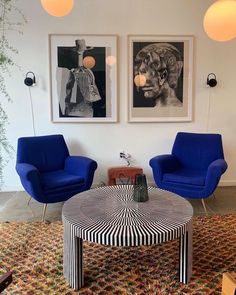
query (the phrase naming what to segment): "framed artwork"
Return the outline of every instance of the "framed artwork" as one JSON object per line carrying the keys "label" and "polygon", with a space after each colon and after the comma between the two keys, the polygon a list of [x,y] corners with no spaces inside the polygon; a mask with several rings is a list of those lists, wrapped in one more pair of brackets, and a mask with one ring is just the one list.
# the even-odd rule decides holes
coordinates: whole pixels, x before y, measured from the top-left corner
{"label": "framed artwork", "polygon": [[113,35],[68,35],[50,34],[49,39],[50,73],[51,97],[51,117],[53,122],[117,122],[117,36]]}
{"label": "framed artwork", "polygon": [[129,112],[128,118],[129,122],[171,122],[192,121],[192,91],[193,69],[193,36],[149,36],[129,35],[128,40],[129,88],[129,104],[128,108]]}

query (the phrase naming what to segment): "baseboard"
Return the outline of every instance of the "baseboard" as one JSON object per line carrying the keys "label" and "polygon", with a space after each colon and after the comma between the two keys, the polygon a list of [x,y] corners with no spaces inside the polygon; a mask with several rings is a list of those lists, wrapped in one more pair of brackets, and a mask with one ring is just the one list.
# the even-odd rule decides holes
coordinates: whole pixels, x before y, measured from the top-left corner
{"label": "baseboard", "polygon": [[[21,186],[3,186],[1,190],[3,192],[9,192],[20,191],[24,191],[23,187]],[[219,186],[223,187],[232,186],[236,186],[236,180],[222,180],[224,181],[220,181]],[[101,182],[99,183],[93,183],[92,188],[96,188],[97,187],[102,186],[106,183]],[[148,182],[148,185],[151,186],[156,186],[154,182]]]}
{"label": "baseboard", "polygon": [[235,181],[233,180],[222,180],[224,181],[220,181],[219,186],[236,186],[236,179]]}
{"label": "baseboard", "polygon": [[23,187],[21,186],[4,186],[3,184],[3,187],[1,189],[2,192],[11,192],[20,191],[24,191]]}
{"label": "baseboard", "polygon": [[[91,188],[95,188],[100,187],[106,185],[108,185],[103,182],[99,182],[101,183],[94,183]],[[155,186],[157,185],[153,182],[148,182],[148,186]]]}
{"label": "baseboard", "polygon": [[[233,180],[223,180],[225,181],[220,181],[219,184],[219,186],[223,187],[226,186],[236,186],[236,179],[235,181]],[[92,188],[94,188],[99,187],[104,185],[104,183],[102,182],[98,183],[94,183],[92,186]],[[152,181],[148,182],[148,186],[156,186],[155,182],[150,182]]]}
{"label": "baseboard", "polygon": [[[223,187],[232,186],[236,186],[236,181],[230,180],[223,180],[225,181],[220,181],[218,186]],[[148,182],[148,185],[151,186],[155,186],[157,185],[153,182]]]}

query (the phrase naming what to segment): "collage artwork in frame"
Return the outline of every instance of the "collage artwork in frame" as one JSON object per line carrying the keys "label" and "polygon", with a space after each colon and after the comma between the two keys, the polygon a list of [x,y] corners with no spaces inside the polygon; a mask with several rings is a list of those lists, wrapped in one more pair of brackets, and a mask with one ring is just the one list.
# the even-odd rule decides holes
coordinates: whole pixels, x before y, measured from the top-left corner
{"label": "collage artwork in frame", "polygon": [[53,122],[117,122],[117,37],[114,35],[63,35],[49,34],[50,62],[51,96],[51,113]]}

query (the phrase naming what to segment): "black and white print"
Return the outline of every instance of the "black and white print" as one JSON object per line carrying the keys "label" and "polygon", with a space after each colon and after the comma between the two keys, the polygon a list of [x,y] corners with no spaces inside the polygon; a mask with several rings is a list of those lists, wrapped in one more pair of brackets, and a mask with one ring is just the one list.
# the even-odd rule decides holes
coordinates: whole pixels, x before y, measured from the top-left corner
{"label": "black and white print", "polygon": [[59,46],[57,50],[58,52],[58,71],[65,71],[63,78],[67,77],[66,81],[61,81],[62,85],[59,103],[59,109],[60,117],[106,117],[106,90],[105,67],[105,47],[87,47],[84,39],[77,39],[75,42],[75,46],[67,47],[63,47]]}
{"label": "black and white print", "polygon": [[50,54],[51,93],[52,119],[53,122],[116,122],[117,118],[117,66],[116,62],[117,50],[117,37],[113,35],[59,35],[53,34],[49,36]]}
{"label": "black and white print", "polygon": [[137,75],[143,75],[145,78],[145,84],[140,86],[133,85],[134,89],[133,104],[134,107],[166,107],[170,106],[181,107],[183,100],[183,86],[184,42],[157,42],[153,43],[149,42],[134,42],[133,47],[133,66],[134,80]]}
{"label": "black and white print", "polygon": [[129,67],[129,87],[128,91],[129,99],[129,122],[179,122],[192,120],[192,99],[193,77],[193,36],[180,36],[130,35],[128,38],[128,47],[129,53],[128,57]]}

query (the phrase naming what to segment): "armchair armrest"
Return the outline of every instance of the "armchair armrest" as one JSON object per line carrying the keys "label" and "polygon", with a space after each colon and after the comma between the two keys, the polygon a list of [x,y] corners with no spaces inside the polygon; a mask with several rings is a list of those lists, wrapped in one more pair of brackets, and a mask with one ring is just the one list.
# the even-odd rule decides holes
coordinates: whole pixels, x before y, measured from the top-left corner
{"label": "armchair armrest", "polygon": [[153,175],[156,183],[158,184],[161,182],[163,174],[171,172],[179,168],[180,167],[180,163],[176,157],[174,155],[170,154],[165,154],[167,155],[160,155],[153,158],[149,161],[149,165],[152,167],[153,171]]}
{"label": "armchair armrest", "polygon": [[228,166],[225,160],[223,159],[218,159],[214,161],[209,165],[206,176],[206,182],[210,182],[215,179],[219,180],[222,174],[226,171]]}
{"label": "armchair armrest", "polygon": [[149,161],[150,166],[154,169],[156,170],[157,169],[161,174],[173,171],[179,168],[180,164],[178,160],[174,155],[170,154],[165,154],[167,155],[160,155],[153,158]]}
{"label": "armchair armrest", "polygon": [[84,190],[90,188],[92,184],[93,179],[95,170],[97,169],[97,165],[96,161],[84,156],[68,156],[66,159],[64,168],[66,172],[84,177],[85,181],[85,186]]}
{"label": "armchair armrest", "polygon": [[88,170],[92,169],[95,171],[97,167],[97,163],[93,160],[87,157],[81,156],[68,156],[65,161],[65,167],[64,169],[72,174],[77,174],[81,176],[85,176]]}
{"label": "armchair armrest", "polygon": [[34,177],[37,177],[39,174],[38,169],[34,166],[30,164],[24,163],[17,163],[16,166],[16,170],[20,177],[20,178],[24,178],[28,180],[30,180]]}
{"label": "armchair armrest", "polygon": [[201,191],[201,195],[199,195],[203,198],[207,197],[213,193],[217,186],[221,177],[221,175],[225,172],[227,168],[227,164],[225,160],[223,159],[217,159],[210,164],[207,170],[206,176],[205,187],[203,191]]}
{"label": "armchair armrest", "polygon": [[42,199],[43,193],[40,178],[40,174],[37,168],[34,166],[30,164],[24,163],[17,163],[16,166],[16,170],[20,177],[21,182],[23,186],[27,193],[35,199],[40,202],[42,202]]}

